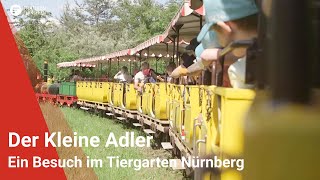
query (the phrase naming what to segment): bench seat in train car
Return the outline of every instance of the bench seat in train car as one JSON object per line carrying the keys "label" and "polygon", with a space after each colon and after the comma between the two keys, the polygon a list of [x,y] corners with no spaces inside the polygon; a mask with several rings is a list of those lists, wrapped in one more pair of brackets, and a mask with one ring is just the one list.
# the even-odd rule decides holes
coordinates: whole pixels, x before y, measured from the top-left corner
{"label": "bench seat in train car", "polygon": [[108,83],[106,82],[99,82],[95,81],[97,82],[92,82],[92,89],[93,101],[103,103],[107,103],[108,97],[107,99],[108,95],[107,97],[108,91]]}
{"label": "bench seat in train car", "polygon": [[201,104],[201,114],[195,123],[199,123],[199,121],[201,122],[201,126],[200,126],[196,128],[200,130],[199,138],[194,141],[201,140],[205,140],[205,143],[202,143],[198,145],[198,152],[194,152],[202,156],[216,154],[220,152],[220,135],[219,126],[218,100],[218,96],[214,93],[216,86],[203,86],[201,87],[202,95],[202,100],[200,100]]}
{"label": "bench seat in train car", "polygon": [[174,88],[174,84],[168,83],[166,85],[166,110],[167,118],[170,119],[170,114],[173,108],[173,99],[174,91],[173,93]]}
{"label": "bench seat in train car", "polygon": [[[218,104],[218,111],[221,111],[221,115],[217,117],[219,117],[219,122],[220,126],[219,130],[221,135],[220,138],[220,159],[227,159],[231,157],[243,157],[244,147],[244,123],[250,108],[252,104],[255,97],[255,93],[253,90],[241,89],[237,89],[217,87],[214,91],[217,98],[220,99],[220,104]],[[243,180],[243,175],[241,171],[235,169],[226,171],[221,174],[221,180]]]}
{"label": "bench seat in train car", "polygon": [[114,87],[114,83],[112,82],[108,82],[108,90],[109,90],[107,94],[108,103],[111,105],[113,105],[114,101],[114,91],[113,93]]}
{"label": "bench seat in train car", "polygon": [[121,108],[124,108],[123,102],[124,90],[124,84],[122,83],[113,83],[113,106]]}
{"label": "bench seat in train car", "polygon": [[154,94],[153,89],[154,84],[150,83],[148,83],[144,85],[142,95],[141,105],[141,109],[142,111],[140,112],[146,115],[150,115],[149,116],[154,118],[154,114],[152,112],[152,99]]}
{"label": "bench seat in train car", "polygon": [[125,108],[128,110],[137,110],[137,92],[134,88],[134,84],[125,84],[126,88],[125,89],[126,92],[124,98],[125,96],[124,104],[125,102]]}
{"label": "bench seat in train car", "polygon": [[[195,152],[194,150],[194,155],[199,155],[203,157],[209,157],[213,158],[214,155],[223,160],[232,157],[243,157],[244,139],[244,121],[255,96],[255,92],[251,90],[226,88],[213,86],[205,86],[201,88],[203,92],[201,116],[201,126],[197,127],[200,132],[199,135],[193,142],[199,141],[200,143],[196,145],[197,147]],[[225,180],[243,180],[243,175],[240,171],[227,169],[229,171],[224,171],[218,179]],[[208,172],[202,176],[204,180],[209,180],[216,175],[214,175]]]}
{"label": "bench seat in train car", "polygon": [[92,94],[92,82],[86,81],[78,81],[77,84],[77,95],[79,100],[88,101],[93,101]]}
{"label": "bench seat in train car", "polygon": [[172,121],[169,123],[172,124],[172,128],[174,132],[179,133],[181,136],[182,121],[184,113],[184,101],[183,97],[184,85],[173,85],[172,96],[172,109],[170,109],[170,119],[168,120]]}
{"label": "bench seat in train car", "polygon": [[194,141],[194,139],[199,139],[199,132],[198,128],[194,129],[195,119],[197,119],[198,118],[201,111],[201,102],[199,101],[202,101],[203,91],[201,91],[201,86],[188,86],[190,85],[186,86],[185,87],[183,91],[184,97],[184,106],[185,110],[183,111],[184,113],[181,120],[184,127],[185,133],[185,142],[187,146],[189,149],[193,149]]}
{"label": "bench seat in train car", "polygon": [[[198,132],[199,130],[199,137],[195,136],[193,140],[194,144],[193,152],[194,156],[207,157],[211,157],[214,155],[219,155],[220,151],[220,137],[218,113],[218,96],[214,93],[216,86],[200,86],[200,90],[202,94],[200,97],[201,107],[201,112],[198,118],[194,123],[195,124],[200,123],[200,125],[195,127]],[[208,180],[213,179],[219,179],[218,175],[212,174],[208,172],[202,175],[202,179]]]}
{"label": "bench seat in train car", "polygon": [[87,81],[78,81],[77,84],[77,95],[79,99],[80,100],[89,101],[91,102],[106,103],[108,102],[108,98],[109,84],[106,82]]}
{"label": "bench seat in train car", "polygon": [[77,88],[76,89],[76,94],[79,100],[84,100],[86,99],[85,88],[85,81],[77,81],[76,84]]}
{"label": "bench seat in train car", "polygon": [[168,83],[157,83],[153,85],[153,90],[154,94],[152,100],[152,113],[155,117],[156,119],[164,121],[168,121],[167,110],[167,106],[166,108],[167,102],[167,93],[166,84]]}

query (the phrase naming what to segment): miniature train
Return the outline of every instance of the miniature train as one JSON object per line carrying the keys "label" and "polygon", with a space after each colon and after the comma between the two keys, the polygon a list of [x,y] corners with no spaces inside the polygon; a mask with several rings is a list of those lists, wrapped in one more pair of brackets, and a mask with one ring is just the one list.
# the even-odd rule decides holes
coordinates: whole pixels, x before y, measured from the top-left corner
{"label": "miniature train", "polygon": [[[199,85],[184,85],[159,82],[145,84],[141,93],[136,91],[133,84],[95,81],[79,81],[72,85],[75,89],[75,94],[60,92],[59,95],[37,94],[38,100],[47,100],[53,103],[75,105],[86,111],[100,112],[129,126],[140,128],[146,133],[153,136],[157,144],[167,150],[171,150],[172,154],[178,158],[195,156],[212,158],[216,156],[222,160],[230,158],[244,158],[247,164],[245,173],[234,169],[219,169],[218,175],[214,169],[206,170],[200,173],[191,168],[183,168],[186,176],[200,179],[198,175],[201,174],[201,179],[239,180],[244,179],[254,180],[259,179],[319,179],[319,175],[316,170],[316,165],[319,159],[314,160],[320,148],[319,143],[319,89],[320,85],[319,70],[319,41],[314,40],[319,37],[319,4],[317,0],[313,0],[314,17],[310,17],[309,1],[290,0],[290,5],[284,10],[289,1],[273,1],[275,10],[271,15],[279,17],[271,18],[260,13],[259,20],[258,38],[247,41],[240,41],[232,43],[221,51],[222,61],[213,63],[211,70],[216,69],[220,63],[223,72],[224,64],[224,56],[236,48],[247,48],[246,81],[256,84],[255,89],[238,89],[223,87],[223,74],[212,71],[210,82]],[[167,57],[180,63],[179,57],[175,55],[182,46],[179,38],[189,38],[198,35],[203,22],[203,9],[200,0],[191,1],[201,4],[191,10],[187,2],[171,23],[169,28],[164,34],[151,39],[134,48],[99,57],[85,59],[65,64],[72,66],[77,65],[107,63],[110,69],[112,61],[119,62],[121,58],[131,64],[131,59],[139,58],[140,63],[143,55],[159,59]],[[293,21],[300,23],[310,22],[308,28],[304,29],[294,25]],[[58,97],[71,98],[70,102],[61,101]],[[262,25],[269,25],[273,28],[267,28]],[[261,5],[265,1],[257,0]],[[168,49],[173,48],[172,55]],[[213,1],[202,1],[206,4]],[[269,50],[264,49],[267,43]],[[276,21],[280,17],[284,19]]]}
{"label": "miniature train", "polygon": [[[38,100],[45,100],[54,103],[71,106],[76,105],[82,109],[87,111],[102,112],[111,117],[128,125],[140,128],[146,133],[153,136],[157,143],[167,150],[172,150],[172,154],[179,158],[183,157],[216,155],[222,159],[224,158],[222,153],[237,157],[242,154],[243,144],[243,131],[242,124],[245,117],[255,96],[254,90],[247,90],[227,88],[212,86],[179,85],[167,83],[146,84],[142,93],[138,93],[134,88],[134,84],[92,81],[79,81],[77,83],[61,82],[60,94],[56,95],[37,93]],[[194,170],[185,168],[186,175],[190,176]],[[241,173],[236,170],[230,170],[234,173]]]}

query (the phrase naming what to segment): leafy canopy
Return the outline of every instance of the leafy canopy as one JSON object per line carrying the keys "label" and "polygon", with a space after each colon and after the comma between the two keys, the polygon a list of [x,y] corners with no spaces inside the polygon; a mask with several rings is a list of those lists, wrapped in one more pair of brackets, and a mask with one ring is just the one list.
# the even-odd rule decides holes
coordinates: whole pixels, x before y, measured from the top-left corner
{"label": "leafy canopy", "polygon": [[[163,33],[171,19],[176,13],[180,6],[181,0],[170,0],[165,4],[158,3],[154,0],[83,0],[82,4],[76,1],[76,5],[71,7],[70,3],[65,4],[63,12],[59,19],[54,19],[50,12],[36,11],[32,9],[26,9],[18,19],[17,27],[19,28],[19,35],[39,69],[42,71],[42,65],[44,61],[48,61],[50,74],[57,76],[60,73],[61,78],[68,76],[70,70],[65,70],[58,73],[56,66],[57,63],[76,60],[76,59],[104,55],[108,53],[133,47],[153,36]],[[114,65],[111,69],[112,73],[116,73],[118,67]],[[102,67],[103,75],[109,68]],[[87,74],[93,76],[93,71]],[[136,63],[133,67],[137,67]]]}

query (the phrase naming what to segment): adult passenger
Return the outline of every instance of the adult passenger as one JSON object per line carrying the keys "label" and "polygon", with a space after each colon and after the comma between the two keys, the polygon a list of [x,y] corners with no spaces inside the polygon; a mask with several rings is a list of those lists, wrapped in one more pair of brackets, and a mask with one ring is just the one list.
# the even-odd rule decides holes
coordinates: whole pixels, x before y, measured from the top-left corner
{"label": "adult passenger", "polygon": [[173,78],[171,76],[172,73],[176,67],[176,64],[173,62],[171,62],[167,65],[166,70],[166,78],[165,76],[166,82],[168,82],[172,83],[173,82]]}
{"label": "adult passenger", "polygon": [[181,58],[182,62],[180,66],[179,66],[172,72],[171,77],[176,78],[178,78],[182,76],[186,76],[188,72],[187,69],[187,68],[193,64],[195,59],[196,59],[195,54],[190,51],[186,52],[184,52],[181,56]]}
{"label": "adult passenger", "polygon": [[185,51],[182,55],[181,58],[183,63],[172,72],[171,77],[176,78],[178,78],[182,76],[186,76],[188,73],[188,72],[187,68],[193,64],[196,58],[195,55],[195,50],[196,48],[199,44],[197,40],[197,38],[193,38],[188,46],[186,46]]}
{"label": "adult passenger", "polygon": [[147,62],[142,62],[141,66],[141,70],[139,72],[135,74],[134,79],[134,88],[139,91],[141,91],[141,86],[142,88],[145,81],[146,78],[144,74],[143,73],[144,70],[149,69],[149,63]]}
{"label": "adult passenger", "polygon": [[114,79],[119,81],[120,82],[125,82],[129,83],[132,82],[132,78],[128,71],[128,68],[125,66],[123,66],[119,72],[114,76]]}
{"label": "adult passenger", "polygon": [[[195,52],[195,56],[196,54],[197,61],[188,68],[188,75],[194,76],[199,74],[208,67],[211,63],[212,65],[212,61],[208,61],[201,58],[202,54],[203,53],[205,49],[215,49],[219,50],[220,46],[217,41],[216,37],[216,33],[213,31],[209,31],[202,40],[200,44],[196,47]],[[212,51],[213,50],[209,51],[212,52]],[[213,52],[215,52],[214,50]],[[216,53],[215,55],[217,55]],[[217,59],[216,57],[215,59]]]}
{"label": "adult passenger", "polygon": [[162,82],[166,81],[162,78],[160,73],[158,73],[153,69],[147,69],[143,70],[143,73],[145,77],[145,79],[144,83],[156,83],[157,81],[157,80],[161,82]]}
{"label": "adult passenger", "polygon": [[75,70],[73,75],[70,81],[71,82],[75,82],[81,80],[82,78],[80,75],[80,71],[79,70]]}
{"label": "adult passenger", "polygon": [[49,85],[53,84],[55,80],[53,74],[51,74],[50,76],[49,74],[47,81],[47,85]]}

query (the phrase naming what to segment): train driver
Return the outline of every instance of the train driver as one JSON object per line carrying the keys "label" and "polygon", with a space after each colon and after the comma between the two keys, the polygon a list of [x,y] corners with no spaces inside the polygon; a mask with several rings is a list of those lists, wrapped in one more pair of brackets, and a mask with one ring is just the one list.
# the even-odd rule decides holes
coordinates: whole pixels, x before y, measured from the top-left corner
{"label": "train driver", "polygon": [[82,78],[80,75],[80,71],[79,70],[75,70],[71,78],[70,82],[75,82],[81,80]]}

